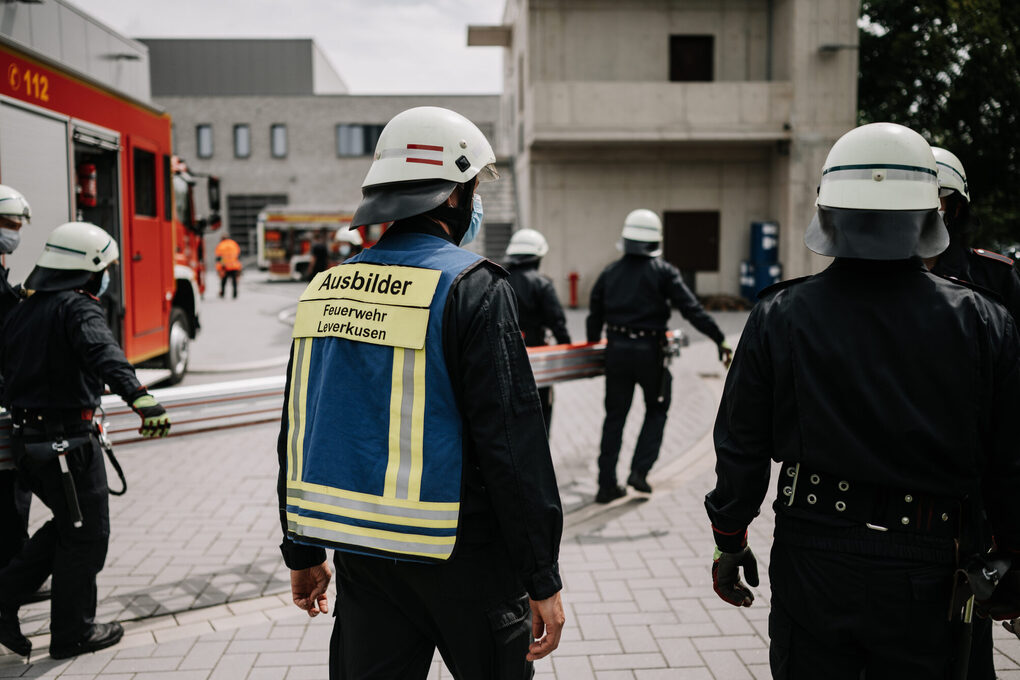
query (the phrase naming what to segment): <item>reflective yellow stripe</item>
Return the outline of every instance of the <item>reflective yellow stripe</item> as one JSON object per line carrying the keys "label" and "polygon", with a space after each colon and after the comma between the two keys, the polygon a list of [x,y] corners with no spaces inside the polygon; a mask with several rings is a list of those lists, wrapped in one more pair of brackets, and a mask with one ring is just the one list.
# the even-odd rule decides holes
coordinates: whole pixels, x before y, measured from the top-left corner
{"label": "reflective yellow stripe", "polygon": [[293,342],[292,355],[292,368],[288,409],[287,462],[288,480],[299,479],[298,471],[300,467],[299,451],[303,451],[304,421],[304,412],[301,405],[307,386],[305,381],[301,379],[302,375],[301,366],[304,356],[307,352],[307,339],[298,339]]}
{"label": "reflective yellow stripe", "polygon": [[456,536],[432,536],[395,532],[356,526],[333,522],[317,518],[303,517],[295,513],[287,512],[288,520],[300,526],[317,527],[352,535],[385,539],[403,542],[403,543],[442,546],[453,546],[456,540]]}
{"label": "reflective yellow stripe", "polygon": [[296,479],[302,479],[305,433],[307,422],[307,398],[312,348],[312,339],[299,339],[302,348],[298,355],[301,360],[300,364],[300,388],[298,395],[299,423],[299,430],[297,434],[296,463]]}
{"label": "reflective yellow stripe", "polygon": [[384,506],[429,510],[438,512],[445,511],[457,511],[459,507],[459,502],[428,502],[391,498],[385,498],[374,495],[334,488],[302,481],[288,480],[288,489],[302,490],[368,503]]}
{"label": "reflective yellow stripe", "polygon": [[403,376],[404,349],[398,347],[393,350],[391,381],[391,393],[389,417],[388,458],[384,488],[384,498],[397,498],[397,480],[400,463],[400,435]]}
{"label": "reflective yellow stripe", "polygon": [[425,375],[426,363],[426,350],[415,350],[414,377],[414,390],[411,420],[411,441],[410,460],[411,464],[407,497],[412,500],[420,499],[423,462],[424,417],[426,393]]}
{"label": "reflective yellow stripe", "polygon": [[433,519],[409,517],[402,517],[336,506],[324,503],[310,501],[302,498],[288,497],[288,505],[296,506],[304,509],[333,514],[351,518],[402,526],[413,527],[449,529],[456,529],[458,525],[458,519]]}

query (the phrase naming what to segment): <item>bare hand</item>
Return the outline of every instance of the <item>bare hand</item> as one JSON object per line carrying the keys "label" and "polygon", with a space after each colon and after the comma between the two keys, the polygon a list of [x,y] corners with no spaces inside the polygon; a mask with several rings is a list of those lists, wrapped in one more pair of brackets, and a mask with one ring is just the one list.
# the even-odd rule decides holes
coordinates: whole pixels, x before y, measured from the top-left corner
{"label": "bare hand", "polygon": [[527,657],[527,661],[534,661],[545,657],[558,647],[565,620],[565,616],[559,591],[554,596],[540,601],[530,600],[532,615],[533,637],[535,641],[531,643]]}
{"label": "bare hand", "polygon": [[326,591],[331,579],[331,570],[325,560],[322,564],[301,570],[291,570],[292,599],[299,608],[306,611],[311,618],[321,613],[328,613],[329,609]]}

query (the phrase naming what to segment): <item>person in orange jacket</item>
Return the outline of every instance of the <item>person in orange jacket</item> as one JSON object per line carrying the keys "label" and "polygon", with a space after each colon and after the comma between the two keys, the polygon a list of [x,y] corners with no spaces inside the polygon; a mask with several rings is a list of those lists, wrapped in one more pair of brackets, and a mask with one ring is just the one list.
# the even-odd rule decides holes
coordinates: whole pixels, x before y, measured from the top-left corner
{"label": "person in orange jacket", "polygon": [[215,250],[217,272],[220,278],[220,288],[219,297],[224,297],[228,278],[232,283],[233,298],[237,298],[237,283],[242,267],[239,257],[240,253],[240,248],[237,242],[232,239],[226,234],[224,234]]}

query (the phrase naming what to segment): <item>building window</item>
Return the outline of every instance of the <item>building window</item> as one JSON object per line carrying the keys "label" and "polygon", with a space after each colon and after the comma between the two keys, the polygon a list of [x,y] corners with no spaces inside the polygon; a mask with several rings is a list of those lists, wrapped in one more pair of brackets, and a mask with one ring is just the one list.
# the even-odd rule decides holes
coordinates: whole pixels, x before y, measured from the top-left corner
{"label": "building window", "polygon": [[197,156],[200,158],[211,158],[213,155],[213,143],[212,126],[208,124],[201,124],[196,127],[196,138]]}
{"label": "building window", "polygon": [[714,80],[714,36],[708,35],[670,35],[670,82],[705,82]]}
{"label": "building window", "polygon": [[157,217],[156,154],[140,149],[133,149],[134,204],[134,214],[140,216]]}
{"label": "building window", "polygon": [[337,156],[343,157],[369,155],[375,150],[383,125],[357,124],[338,124],[336,128]]}
{"label": "building window", "polygon": [[251,154],[251,137],[250,126],[247,124],[237,124],[233,126],[234,154],[235,158],[248,158]]}
{"label": "building window", "polygon": [[287,129],[285,124],[273,124],[270,129],[271,145],[271,155],[275,158],[285,158],[287,155]]}

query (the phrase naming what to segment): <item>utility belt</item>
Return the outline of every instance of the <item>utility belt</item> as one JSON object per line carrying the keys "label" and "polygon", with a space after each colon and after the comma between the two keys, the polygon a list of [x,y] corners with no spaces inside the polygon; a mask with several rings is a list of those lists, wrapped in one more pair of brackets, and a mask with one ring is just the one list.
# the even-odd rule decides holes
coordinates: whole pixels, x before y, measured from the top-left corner
{"label": "utility belt", "polygon": [[607,324],[607,333],[626,337],[632,339],[645,339],[664,340],[666,337],[666,329],[640,329],[621,325]]}
{"label": "utility belt", "polygon": [[[108,489],[112,495],[123,495],[127,489],[126,479],[105,430],[96,420],[96,412],[91,408],[73,409],[24,409],[15,407],[11,409],[15,462],[18,467],[30,470],[40,470],[55,459],[60,463],[62,474],[68,476],[65,454],[82,448],[93,446],[93,438],[109,460],[121,482],[121,490]],[[69,505],[76,506],[77,500],[72,505],[73,483],[69,492]]]}
{"label": "utility belt", "polygon": [[844,477],[807,468],[798,463],[784,463],[779,478],[777,505],[857,523],[879,532],[898,532],[957,540],[961,535],[962,499],[891,488],[848,479]]}
{"label": "utility belt", "polygon": [[49,438],[61,437],[71,435],[82,435],[98,431],[94,422],[95,413],[93,409],[30,409],[12,408],[11,412],[14,435],[32,438],[40,437]]}

